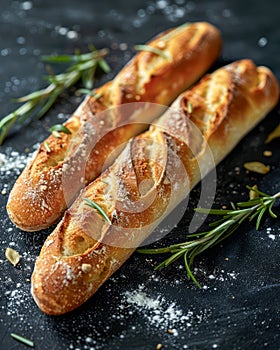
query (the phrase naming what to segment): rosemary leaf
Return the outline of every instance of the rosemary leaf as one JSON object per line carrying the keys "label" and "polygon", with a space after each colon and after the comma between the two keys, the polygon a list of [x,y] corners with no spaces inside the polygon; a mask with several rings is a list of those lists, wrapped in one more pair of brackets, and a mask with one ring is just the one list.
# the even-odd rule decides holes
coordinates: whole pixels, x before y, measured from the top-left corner
{"label": "rosemary leaf", "polygon": [[90,95],[91,96],[95,98],[96,99],[98,99],[102,96],[102,92],[96,94],[95,92],[89,89],[79,89],[77,92],[84,94]]}
{"label": "rosemary leaf", "polygon": [[226,215],[229,211],[230,210],[224,209],[216,209],[200,208],[195,208],[195,211],[201,213],[205,214],[222,215]]}
{"label": "rosemary leaf", "polygon": [[276,219],[277,217],[277,215],[273,212],[272,208],[274,203],[272,201],[268,207],[269,213],[272,218]]}
{"label": "rosemary leaf", "polygon": [[263,197],[269,197],[269,194],[263,192],[258,189],[257,186],[252,186],[254,187],[248,186],[245,187],[249,190],[252,191],[253,191],[257,193]]}
{"label": "rosemary leaf", "polygon": [[36,114],[36,119],[39,119],[48,112],[48,111],[56,101],[58,97],[61,93],[61,91],[59,90],[51,96],[50,97],[47,101],[43,106],[40,111]]}
{"label": "rosemary leaf", "polygon": [[187,107],[188,112],[190,115],[193,111],[193,106],[191,102],[188,102]]}
{"label": "rosemary leaf", "polygon": [[44,146],[47,152],[50,153],[51,151],[51,150],[48,143],[46,142],[48,141],[44,141]]}
{"label": "rosemary leaf", "polygon": [[90,68],[84,72],[83,72],[82,76],[83,86],[87,89],[92,89],[93,87],[93,79],[96,69],[96,67],[91,67],[93,68]]}
{"label": "rosemary leaf", "polygon": [[[73,56],[71,55],[45,55],[41,57],[42,61],[48,62],[51,63],[66,63],[73,62]],[[75,59],[74,61],[76,61]]]}
{"label": "rosemary leaf", "polygon": [[241,202],[237,203],[237,206],[243,208],[247,207],[251,207],[254,204],[258,204],[259,202],[260,201],[256,198],[254,199],[252,199],[246,202]]}
{"label": "rosemary leaf", "polygon": [[11,335],[11,337],[20,342],[28,346],[33,348],[34,347],[34,343],[33,341],[19,335],[14,333],[9,334]]}
{"label": "rosemary leaf", "polygon": [[[37,99],[42,97],[46,95],[46,92],[52,93],[51,92],[53,91],[47,91],[45,90],[47,89],[42,89],[37,91],[21,97],[13,100],[15,102],[25,102],[33,100],[37,100]],[[52,88],[51,90],[53,90]]]}
{"label": "rosemary leaf", "polygon": [[1,146],[3,142],[7,135],[9,131],[13,126],[16,122],[18,117],[16,113],[12,113],[11,115],[10,113],[11,118],[9,118],[9,122],[5,123],[0,129],[1,130],[0,135],[0,144]]}
{"label": "rosemary leaf", "polygon": [[194,276],[191,270],[188,260],[188,252],[187,250],[184,254],[184,260],[185,266],[187,273],[188,278],[194,281],[195,284],[200,288],[201,288],[201,286]]}
{"label": "rosemary leaf", "polygon": [[[209,222],[209,227],[214,227],[218,226],[225,221],[226,218],[230,218],[230,215],[225,215],[227,216],[223,216],[223,218],[210,223]],[[198,233],[200,234],[198,235],[203,235],[206,233]],[[197,235],[199,234],[196,233],[197,234],[192,234],[194,235],[198,236]]]}
{"label": "rosemary leaf", "polygon": [[162,57],[163,58],[167,59],[168,61],[172,61],[172,59],[170,55],[160,49],[147,45],[136,45],[135,44],[134,49],[140,51],[144,51],[151,52]]}
{"label": "rosemary leaf", "polygon": [[104,210],[95,202],[87,198],[84,198],[84,201],[87,203],[85,204],[97,210],[102,217],[110,224],[111,224],[111,220],[110,219]]}
{"label": "rosemary leaf", "polygon": [[267,209],[267,207],[263,207],[260,211],[260,213],[258,215],[256,223],[256,229],[258,230],[260,226],[261,220],[263,216]]}
{"label": "rosemary leaf", "polygon": [[185,28],[189,26],[190,24],[190,22],[185,22],[185,23],[179,26],[171,31],[168,32],[168,33],[161,37],[161,40],[165,41],[165,42],[170,40],[170,39],[176,35],[177,35],[181,32],[185,30]]}
{"label": "rosemary leaf", "polygon": [[71,131],[65,126],[61,124],[55,124],[57,125],[53,125],[49,130],[54,136],[59,138],[60,137],[61,137],[59,133],[71,134]]}
{"label": "rosemary leaf", "polygon": [[107,62],[103,59],[99,60],[98,63],[99,67],[103,70],[104,73],[109,73],[111,69],[110,68],[110,67]]}

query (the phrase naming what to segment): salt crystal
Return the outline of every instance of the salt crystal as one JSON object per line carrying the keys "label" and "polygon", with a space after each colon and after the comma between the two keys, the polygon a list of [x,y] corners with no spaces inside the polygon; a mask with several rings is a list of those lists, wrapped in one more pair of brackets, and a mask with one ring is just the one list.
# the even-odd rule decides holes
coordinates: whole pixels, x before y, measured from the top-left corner
{"label": "salt crystal", "polygon": [[75,31],[71,30],[67,32],[67,38],[72,39],[77,39],[78,37],[78,33]]}
{"label": "salt crystal", "polygon": [[128,46],[126,43],[120,43],[119,48],[121,48],[119,49],[123,51],[127,50]]}
{"label": "salt crystal", "polygon": [[161,9],[165,9],[168,4],[167,1],[163,0],[159,0],[157,3],[157,8]]}
{"label": "salt crystal", "polygon": [[268,39],[265,37],[261,37],[258,41],[258,46],[261,47],[265,47],[268,43]]}
{"label": "salt crystal", "polygon": [[1,56],[7,56],[9,54],[10,50],[11,49],[5,48],[1,50],[0,53]]}
{"label": "salt crystal", "polygon": [[68,29],[64,27],[56,27],[56,31],[61,35],[66,35],[68,31]]}
{"label": "salt crystal", "polygon": [[25,42],[26,41],[24,37],[21,36],[17,38],[17,42],[18,44],[23,45]]}
{"label": "salt crystal", "polygon": [[27,11],[28,10],[32,9],[33,5],[31,1],[24,1],[21,5],[21,7],[22,9]]}
{"label": "salt crystal", "polygon": [[141,9],[140,8],[137,12],[137,15],[141,18],[145,17],[146,13],[145,10]]}

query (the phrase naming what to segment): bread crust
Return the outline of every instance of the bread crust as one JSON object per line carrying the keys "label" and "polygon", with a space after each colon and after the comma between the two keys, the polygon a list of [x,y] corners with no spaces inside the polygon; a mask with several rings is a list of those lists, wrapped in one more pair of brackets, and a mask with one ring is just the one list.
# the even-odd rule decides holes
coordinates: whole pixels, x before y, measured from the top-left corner
{"label": "bread crust", "polygon": [[[99,128],[101,122],[97,116],[104,111],[117,106],[133,102],[147,102],[168,105],[185,89],[195,82],[212,64],[217,58],[221,49],[221,34],[214,26],[205,22],[199,22],[184,25],[161,34],[148,43],[149,46],[160,49],[167,58],[148,51],[141,51],[132,59],[114,79],[95,91],[102,96],[97,99],[91,96],[86,97],[84,101],[64,125],[71,131],[71,135],[61,133],[60,139],[51,135],[45,140],[50,150],[46,149],[43,141],[40,146],[35,157],[18,178],[10,194],[7,206],[8,215],[15,225],[26,231],[37,231],[48,227],[57,222],[70,203],[74,200],[81,187],[85,186],[97,177],[101,172],[104,166],[104,162],[110,154],[122,144],[145,128],[145,122],[149,123],[160,114],[161,110],[151,110],[144,120],[137,119],[144,124],[128,124],[120,128],[127,121],[128,115],[114,115],[109,129]],[[66,158],[70,162],[73,174],[77,169],[71,159],[72,155],[69,151],[70,144],[88,120],[92,120],[92,129],[97,131],[94,137],[98,140],[105,134],[101,142],[98,142],[90,154],[85,169],[84,180],[79,188],[68,188],[68,196],[66,200],[63,185],[63,175]],[[76,148],[81,148],[84,142],[82,138]]]}
{"label": "bread crust", "polygon": [[[213,168],[207,163],[206,144],[210,147],[216,165],[231,151],[241,138],[253,128],[277,103],[279,96],[279,85],[271,71],[264,67],[258,67],[250,60],[241,60],[219,69],[212,74],[205,77],[191,89],[181,94],[171,107],[148,131],[133,138],[111,166],[83,190],[56,228],[46,241],[37,260],[32,277],[32,292],[35,300],[41,310],[48,314],[57,315],[71,311],[86,301],[129,257],[138,245],[150,235],[153,229],[189,192],[201,179],[199,163],[205,164],[205,174]],[[112,220],[110,226],[97,211],[85,205],[84,198],[88,198],[99,204]],[[145,206],[138,210],[138,204]],[[187,176],[181,171],[183,167]]]}

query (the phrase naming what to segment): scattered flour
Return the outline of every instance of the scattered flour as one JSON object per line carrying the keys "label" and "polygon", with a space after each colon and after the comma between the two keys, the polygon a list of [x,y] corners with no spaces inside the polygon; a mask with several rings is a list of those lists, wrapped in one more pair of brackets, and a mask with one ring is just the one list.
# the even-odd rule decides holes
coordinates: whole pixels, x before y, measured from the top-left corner
{"label": "scattered flour", "polygon": [[123,305],[129,309],[133,309],[140,313],[143,318],[147,321],[149,326],[160,330],[167,331],[177,337],[179,331],[191,326],[193,319],[201,321],[205,316],[201,314],[196,314],[196,316],[192,310],[185,312],[174,302],[169,302],[163,294],[157,294],[157,296],[150,296],[145,290],[145,285],[141,283],[136,290],[124,292],[124,296]]}
{"label": "scattered flour", "polygon": [[32,149],[26,149],[24,153],[20,153],[14,150],[10,147],[6,148],[5,151],[0,153],[0,179],[1,177],[0,186],[0,194],[4,196],[8,194],[17,176],[19,176],[25,167],[31,160],[34,156],[38,147],[39,147],[39,143],[37,143],[30,148]]}
{"label": "scattered flour", "polygon": [[274,241],[276,239],[276,235],[273,233],[272,232],[272,228],[270,227],[269,226],[266,230],[267,235],[268,233],[268,238],[269,238]]}
{"label": "scattered flour", "polygon": [[7,177],[8,178],[12,175],[19,175],[26,165],[34,156],[36,151],[34,151],[38,148],[39,144],[40,143],[36,143],[36,144],[32,146],[32,149],[28,150],[27,149],[25,153],[20,153],[16,151],[9,147],[5,150],[5,153],[0,153],[0,173],[1,177],[5,178]]}

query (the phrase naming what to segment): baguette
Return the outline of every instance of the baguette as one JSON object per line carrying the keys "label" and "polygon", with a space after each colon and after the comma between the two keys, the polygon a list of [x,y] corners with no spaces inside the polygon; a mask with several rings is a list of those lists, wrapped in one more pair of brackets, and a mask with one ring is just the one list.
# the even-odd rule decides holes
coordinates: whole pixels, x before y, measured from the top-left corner
{"label": "baguette", "polygon": [[[278,81],[267,67],[258,67],[250,60],[241,60],[226,66],[205,77],[191,89],[181,94],[168,110],[144,133],[130,140],[126,147],[111,166],[83,190],[70,208],[66,211],[62,220],[46,241],[36,262],[32,278],[32,294],[40,309],[48,314],[57,315],[69,312],[88,300],[105,281],[128,259],[138,245],[150,235],[153,229],[189,192],[201,179],[200,163],[205,165],[204,174],[210,171],[213,166],[206,155],[207,143],[212,152],[214,164],[218,164],[234,147],[244,135],[250,131],[277,103],[279,95]],[[85,204],[84,197],[92,200],[104,209],[111,221],[111,225],[107,223],[99,212]]]}
{"label": "baguette", "polygon": [[[34,159],[24,170],[17,180],[9,196],[7,211],[10,218],[16,226],[26,231],[37,231],[48,227],[58,221],[66,209],[72,202],[81,189],[97,177],[101,172],[106,161],[107,166],[114,160],[108,156],[113,153],[115,157],[123,144],[133,136],[144,130],[151,121],[162,113],[162,108],[158,108],[153,104],[168,105],[185,89],[195,82],[213,63],[217,58],[221,49],[221,36],[219,31],[210,24],[203,22],[186,24],[159,35],[147,45],[162,51],[162,55],[149,51],[142,51],[133,58],[114,79],[95,91],[101,97],[97,99],[91,96],[86,97],[84,101],[65,124],[72,134],[61,133],[61,138],[50,135],[46,140],[49,147],[45,146],[45,141],[41,144]],[[148,107],[149,111],[135,117],[132,109],[130,113],[112,113],[110,117],[110,123],[102,123],[102,112],[117,106],[127,104],[132,102],[151,103]],[[86,136],[80,137],[79,132],[89,120],[91,120],[92,136],[95,146],[89,154],[83,155],[82,151]],[[88,156],[84,171],[79,182],[79,186],[67,186],[67,192],[63,187],[63,177],[77,175],[80,164]],[[70,167],[72,173],[64,175]],[[79,161],[76,153],[80,152]],[[71,162],[74,157],[76,162]],[[135,123],[129,123],[132,119]]]}

